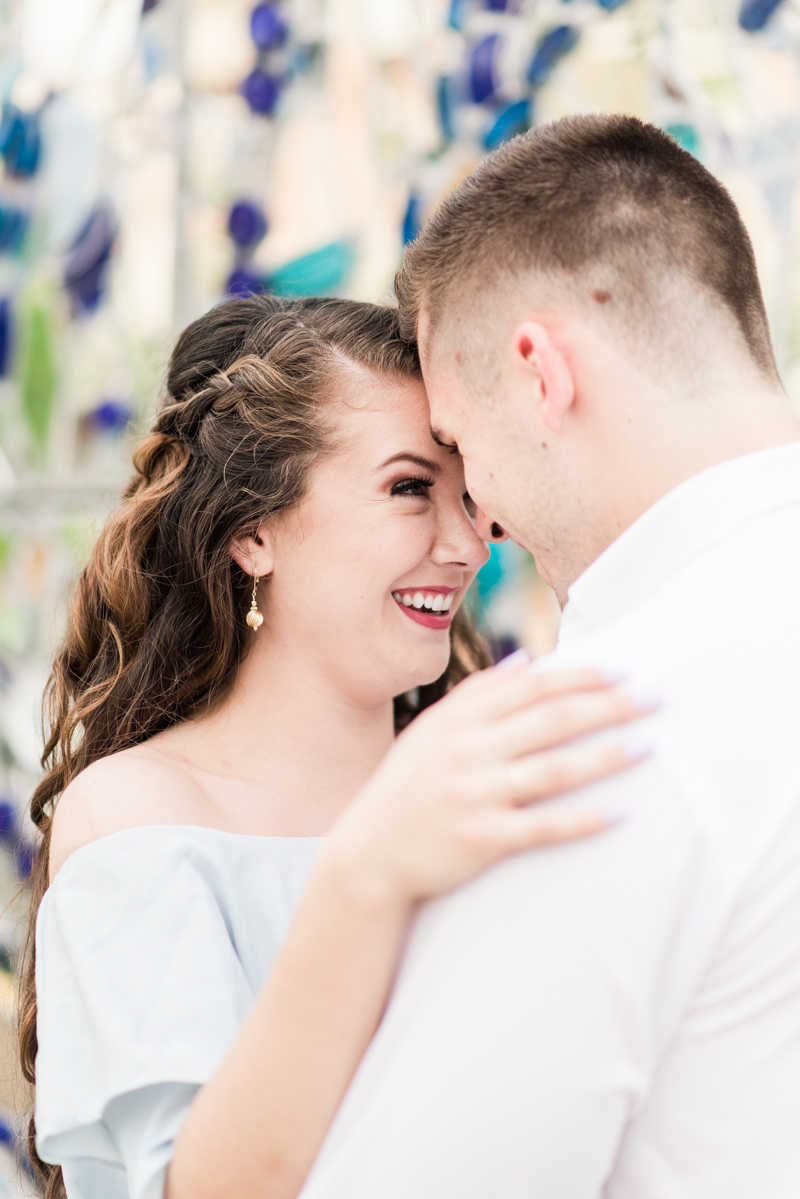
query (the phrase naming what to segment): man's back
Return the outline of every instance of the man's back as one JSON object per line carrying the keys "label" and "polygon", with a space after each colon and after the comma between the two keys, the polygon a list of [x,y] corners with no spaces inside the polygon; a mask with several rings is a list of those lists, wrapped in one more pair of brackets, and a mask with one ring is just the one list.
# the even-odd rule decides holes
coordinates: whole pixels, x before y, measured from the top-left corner
{"label": "man's back", "polygon": [[609,836],[539,857],[520,856],[422,911],[390,1007],[305,1190],[303,1199],[595,1199],[790,1199],[800,1194],[800,1140],[795,1129],[800,1093],[800,446],[790,446],[735,460],[691,479],[645,514],[572,587],[556,662],[596,662],[627,670],[636,682],[664,691],[664,710],[650,722],[656,752],[648,764],[592,790],[591,800],[616,803],[631,817]]}

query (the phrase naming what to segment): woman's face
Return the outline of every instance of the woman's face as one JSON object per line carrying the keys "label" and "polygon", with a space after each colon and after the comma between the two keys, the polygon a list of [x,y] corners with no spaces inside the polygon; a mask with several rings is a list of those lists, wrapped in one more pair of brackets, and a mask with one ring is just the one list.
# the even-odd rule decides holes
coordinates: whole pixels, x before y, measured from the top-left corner
{"label": "woman's face", "polygon": [[372,704],[438,678],[446,669],[450,651],[448,630],[453,617],[477,571],[489,557],[486,545],[476,534],[460,458],[432,441],[426,393],[421,382],[376,375],[363,369],[348,369],[336,400],[335,449],[313,468],[305,500],[271,529],[275,566],[260,599],[270,642],[302,656],[356,704]]}

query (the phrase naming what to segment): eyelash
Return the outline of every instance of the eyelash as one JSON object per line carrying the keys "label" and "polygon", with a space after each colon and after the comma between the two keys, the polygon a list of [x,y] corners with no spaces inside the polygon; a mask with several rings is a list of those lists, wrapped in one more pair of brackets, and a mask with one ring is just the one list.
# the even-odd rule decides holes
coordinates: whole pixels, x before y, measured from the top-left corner
{"label": "eyelash", "polygon": [[[419,498],[428,496],[429,490],[434,486],[434,480],[431,478],[419,476],[404,479],[394,484],[391,489],[391,496],[400,496],[405,495]],[[418,490],[412,490],[413,487]]]}

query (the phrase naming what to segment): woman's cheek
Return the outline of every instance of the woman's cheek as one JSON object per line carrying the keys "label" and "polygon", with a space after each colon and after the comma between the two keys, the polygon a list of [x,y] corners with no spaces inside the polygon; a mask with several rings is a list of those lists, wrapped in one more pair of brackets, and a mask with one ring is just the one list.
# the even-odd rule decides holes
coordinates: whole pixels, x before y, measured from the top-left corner
{"label": "woman's cheek", "polygon": [[398,551],[402,550],[413,566],[424,561],[431,551],[436,540],[437,526],[434,514],[428,505],[426,509],[412,514],[413,519],[408,517],[398,524],[397,535]]}

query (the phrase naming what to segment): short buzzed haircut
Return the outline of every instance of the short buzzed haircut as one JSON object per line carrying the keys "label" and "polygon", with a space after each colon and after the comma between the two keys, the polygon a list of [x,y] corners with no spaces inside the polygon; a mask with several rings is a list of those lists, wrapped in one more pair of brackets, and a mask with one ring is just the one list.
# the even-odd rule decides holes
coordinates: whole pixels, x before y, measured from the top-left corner
{"label": "short buzzed haircut", "polygon": [[611,312],[636,319],[658,309],[659,282],[668,276],[686,281],[731,312],[759,369],[773,379],[778,378],[752,244],[733,200],[719,181],[696,159],[660,129],[627,115],[569,116],[516,138],[496,150],[444,201],[407,252],[395,282],[405,337],[415,338],[420,314],[424,311],[428,329],[434,331],[451,308],[472,302],[501,285],[505,276],[535,274],[571,284],[591,280],[586,296]]}

